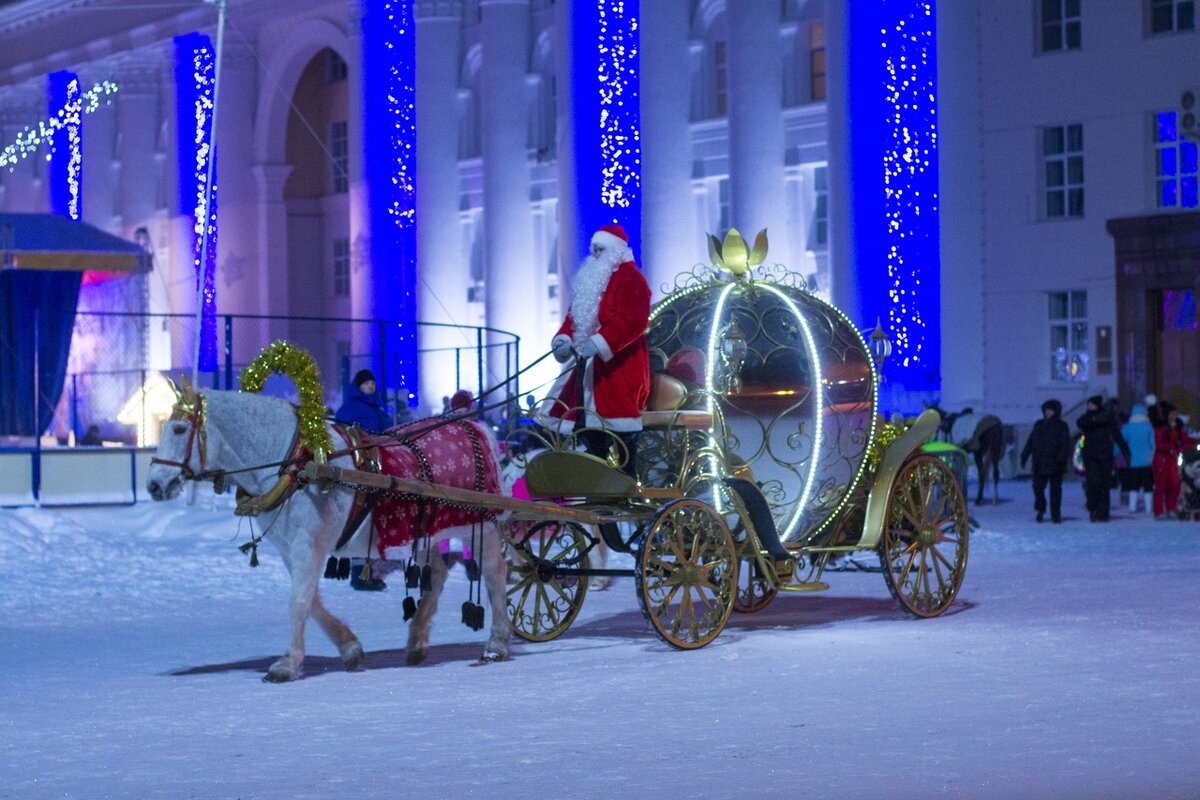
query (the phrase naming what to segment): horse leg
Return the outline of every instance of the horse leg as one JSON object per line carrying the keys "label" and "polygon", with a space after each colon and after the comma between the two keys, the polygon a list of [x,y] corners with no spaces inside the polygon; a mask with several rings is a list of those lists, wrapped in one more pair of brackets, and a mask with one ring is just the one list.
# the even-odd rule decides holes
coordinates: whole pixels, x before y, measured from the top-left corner
{"label": "horse leg", "polygon": [[507,567],[502,548],[499,524],[488,524],[482,535],[481,570],[491,609],[492,624],[489,639],[481,658],[484,663],[508,659],[511,627],[507,612]]}
{"label": "horse leg", "polygon": [[338,649],[339,655],[347,671],[357,671],[361,669],[363,658],[363,649],[360,642],[354,634],[344,623],[325,608],[318,591],[314,595],[310,614]]}
{"label": "horse leg", "polygon": [[[422,593],[415,616],[411,622],[406,650],[406,661],[408,665],[417,665],[423,662],[427,656],[429,641],[429,633],[432,619],[436,611],[439,598],[447,578],[448,568],[439,553],[434,553],[436,542],[432,539],[427,539],[422,542],[424,546],[426,562],[431,569],[431,590]],[[417,545],[414,545],[414,556],[417,556]]]}
{"label": "horse leg", "polygon": [[998,506],[999,502],[998,488],[1000,476],[999,464],[1002,453],[993,453],[992,464],[993,488],[993,504]]}
{"label": "horse leg", "polygon": [[291,577],[292,584],[289,605],[291,628],[291,639],[288,648],[282,656],[269,667],[265,680],[273,682],[288,682],[301,676],[305,652],[305,625],[313,607],[323,559],[323,553],[317,552],[309,545],[297,553],[295,540],[277,543]]}
{"label": "horse leg", "polygon": [[975,451],[973,455],[977,471],[978,487],[975,502],[976,505],[982,505],[984,497],[984,488],[986,484],[986,478],[987,472],[984,457],[982,451]]}

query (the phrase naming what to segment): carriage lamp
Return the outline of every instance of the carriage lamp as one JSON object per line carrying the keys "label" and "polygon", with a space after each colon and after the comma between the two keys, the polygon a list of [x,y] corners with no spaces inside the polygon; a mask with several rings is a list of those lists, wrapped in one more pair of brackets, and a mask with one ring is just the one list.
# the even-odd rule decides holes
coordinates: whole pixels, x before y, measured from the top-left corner
{"label": "carriage lamp", "polygon": [[742,388],[741,369],[745,361],[748,350],[747,338],[738,325],[735,318],[723,329],[721,338],[720,353],[729,373],[728,382],[728,394],[739,394]]}
{"label": "carriage lamp", "polygon": [[876,370],[881,372],[883,364],[891,354],[892,350],[892,344],[890,339],[882,327],[880,318],[877,317],[877,324],[875,328],[869,336],[869,347],[872,357],[875,362]]}

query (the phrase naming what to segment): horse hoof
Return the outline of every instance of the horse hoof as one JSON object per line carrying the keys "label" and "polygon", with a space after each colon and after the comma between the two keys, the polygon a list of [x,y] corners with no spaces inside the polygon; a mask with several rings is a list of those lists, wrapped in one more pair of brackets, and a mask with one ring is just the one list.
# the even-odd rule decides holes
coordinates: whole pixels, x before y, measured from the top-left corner
{"label": "horse hoof", "polygon": [[362,664],[364,655],[361,644],[358,640],[354,640],[346,644],[340,649],[340,655],[346,670],[352,672],[358,671],[362,668]]}
{"label": "horse hoof", "polygon": [[504,654],[488,650],[483,653],[479,660],[480,664],[494,663],[506,660],[506,656]]}
{"label": "horse hoof", "polygon": [[263,677],[263,682],[278,683],[284,683],[293,681],[300,677],[298,673],[282,670],[276,670],[272,668]]}
{"label": "horse hoof", "polygon": [[427,651],[422,649],[410,651],[406,654],[406,663],[410,666],[416,666],[424,662],[427,655]]}

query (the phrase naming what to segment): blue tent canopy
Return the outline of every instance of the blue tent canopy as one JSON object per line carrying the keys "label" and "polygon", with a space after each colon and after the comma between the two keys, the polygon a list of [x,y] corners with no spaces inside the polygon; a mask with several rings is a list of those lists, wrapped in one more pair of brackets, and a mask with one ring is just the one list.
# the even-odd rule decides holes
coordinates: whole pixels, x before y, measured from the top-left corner
{"label": "blue tent canopy", "polygon": [[108,233],[88,224],[55,214],[17,213],[0,213],[0,268],[11,269],[72,271],[144,272],[150,270],[149,254],[139,245]]}

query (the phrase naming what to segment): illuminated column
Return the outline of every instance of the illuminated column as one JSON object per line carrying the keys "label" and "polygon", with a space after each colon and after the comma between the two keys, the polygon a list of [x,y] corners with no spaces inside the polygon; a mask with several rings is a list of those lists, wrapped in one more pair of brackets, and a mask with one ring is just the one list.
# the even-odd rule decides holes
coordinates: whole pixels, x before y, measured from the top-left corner
{"label": "illuminated column", "polygon": [[[15,161],[4,168],[2,178],[5,188],[5,212],[44,212],[46,208],[41,175],[45,173],[45,152],[40,148],[23,158],[17,157]],[[16,141],[19,135],[28,127],[34,127],[46,119],[43,89],[29,84],[17,87],[5,87],[0,98],[0,129],[3,135],[3,146],[7,147]]]}
{"label": "illuminated column", "polygon": [[[457,72],[460,58],[458,45],[462,0],[417,0],[414,4],[417,70],[415,87],[417,132],[416,151],[417,272],[420,277],[418,301],[421,322],[460,323],[469,279],[467,262],[460,257],[458,207],[459,197],[457,151],[458,138],[456,104]],[[441,349],[462,344],[461,336],[446,329],[428,327],[419,331],[421,349],[426,352],[421,356],[419,397],[425,407],[441,396],[454,394],[453,364],[447,369],[447,353]]]}
{"label": "illuminated column", "polygon": [[784,165],[784,131],[782,109],[782,51],[780,45],[780,4],[774,0],[740,0],[727,16],[728,34],[727,54],[729,83],[728,106],[730,165],[730,220],[749,240],[765,226],[771,244],[768,260],[796,268],[796,259],[788,247]]}
{"label": "illuminated column", "polygon": [[[530,49],[530,13],[528,0],[481,0],[482,17],[481,126],[483,149],[483,200],[486,325],[519,335],[526,357],[542,354],[549,346],[541,332],[544,303],[544,277],[532,257],[532,226],[528,156],[528,112],[525,97],[526,73]],[[503,347],[491,347],[488,354],[489,374],[484,381],[490,385],[505,377],[510,370]]]}
{"label": "illuminated column", "polygon": [[695,264],[697,251],[704,251],[703,231],[696,231],[691,181],[692,155],[690,140],[690,75],[685,66],[689,58],[688,3],[658,3],[647,4],[640,28],[640,73],[648,78],[640,82],[642,162],[642,235],[641,266],[657,300],[665,284],[669,289],[678,273]]}
{"label": "illuminated column", "polygon": [[51,212],[76,220],[82,219],[82,108],[80,80],[74,72],[59,71],[47,75],[47,118],[60,117],[64,125],[51,136],[48,166],[48,198]]}

